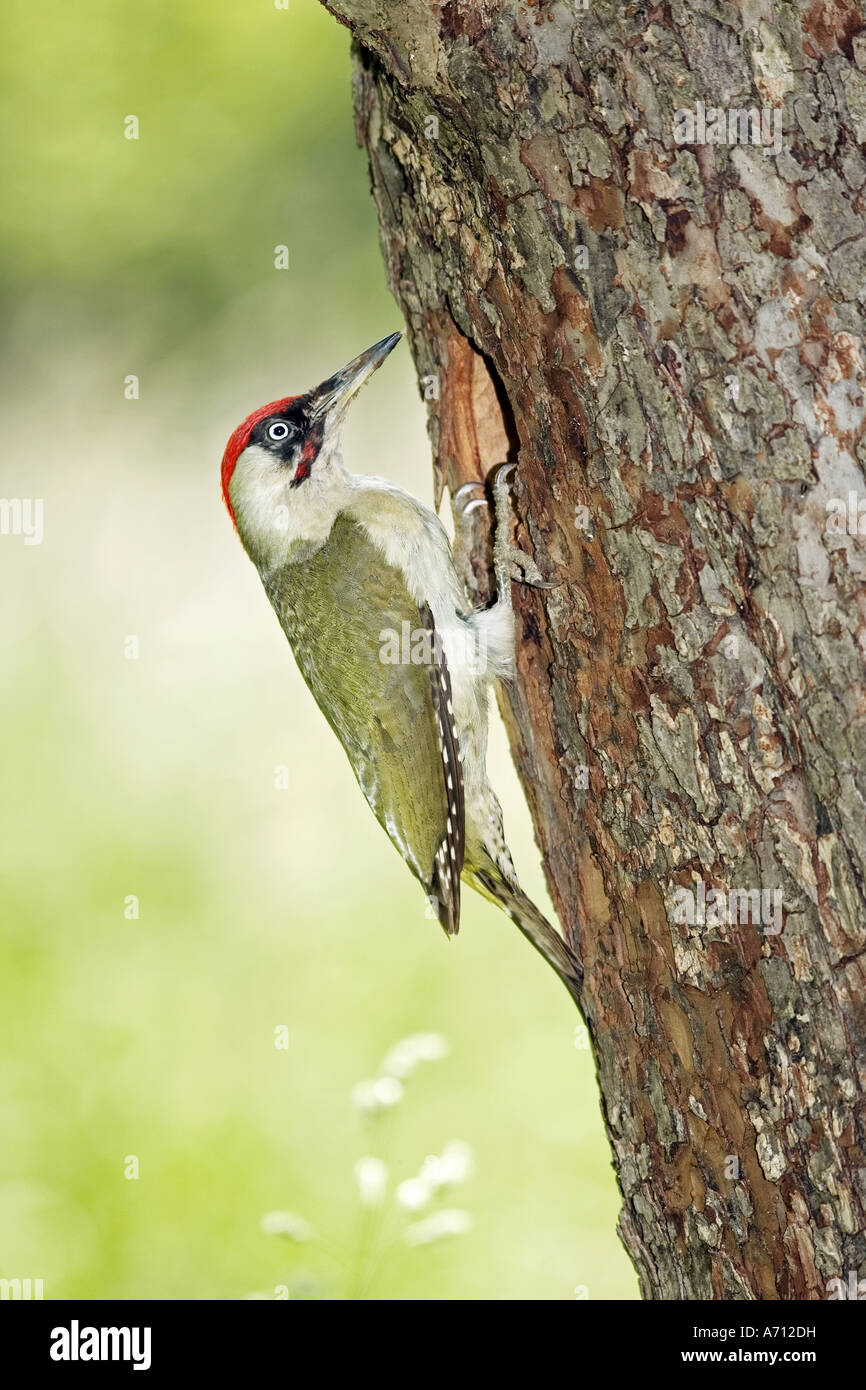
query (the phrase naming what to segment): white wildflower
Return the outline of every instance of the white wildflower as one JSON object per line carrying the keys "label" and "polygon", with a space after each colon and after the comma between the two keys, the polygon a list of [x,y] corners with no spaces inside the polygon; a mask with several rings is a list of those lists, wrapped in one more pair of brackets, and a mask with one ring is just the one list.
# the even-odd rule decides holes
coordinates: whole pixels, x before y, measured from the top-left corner
{"label": "white wildflower", "polygon": [[357,1183],[362,1204],[368,1207],[373,1207],[381,1205],[385,1197],[388,1173],[387,1166],[381,1158],[368,1156],[360,1158],[354,1166],[354,1173]]}
{"label": "white wildflower", "polygon": [[420,1176],[402,1181],[397,1188],[396,1199],[399,1206],[408,1211],[419,1211],[428,1205],[434,1193],[434,1188]]}
{"label": "white wildflower", "polygon": [[432,1243],[441,1239],[467,1233],[472,1227],[472,1219],[470,1213],[460,1209],[444,1209],[426,1218],[407,1227],[404,1233],[404,1241],[413,1247]]}
{"label": "white wildflower", "polygon": [[301,1217],[292,1212],[282,1211],[271,1211],[262,1216],[260,1224],[263,1232],[269,1235],[280,1236],[296,1243],[304,1242],[312,1238],[313,1232],[309,1224]]}
{"label": "white wildflower", "polygon": [[455,1186],[465,1181],[473,1172],[473,1153],[470,1145],[461,1140],[451,1140],[444,1148],[441,1155],[427,1155],[421,1168],[420,1176],[435,1192],[444,1187]]}
{"label": "white wildflower", "polygon": [[382,1076],[376,1079],[362,1081],[353,1088],[352,1099],[356,1108],[364,1114],[374,1115],[392,1107],[402,1100],[405,1091],[399,1079],[393,1076]]}
{"label": "white wildflower", "polygon": [[382,1074],[404,1080],[414,1072],[420,1063],[440,1060],[448,1054],[449,1046],[445,1038],[435,1033],[419,1033],[406,1036],[400,1040],[390,1049],[381,1063],[380,1070]]}

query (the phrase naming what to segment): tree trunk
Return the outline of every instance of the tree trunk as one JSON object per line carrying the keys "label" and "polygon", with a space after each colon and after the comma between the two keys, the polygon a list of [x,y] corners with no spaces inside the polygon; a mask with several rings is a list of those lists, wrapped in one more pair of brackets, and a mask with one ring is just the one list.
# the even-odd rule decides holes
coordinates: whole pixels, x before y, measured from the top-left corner
{"label": "tree trunk", "polygon": [[[866,1079],[866,582],[862,325],[865,300],[866,30],[852,0],[638,3],[523,0],[327,0],[327,7],[353,31],[356,129],[368,152],[389,280],[403,311],[429,411],[438,493],[482,477],[507,454],[519,459],[516,490],[523,543],[557,587],[543,592],[517,588],[519,674],[504,711],[559,917],[586,969],[583,999],[623,1201],[620,1230],[648,1299],[776,1299],[844,1297],[866,1273],[864,1086]],[[480,539],[471,581],[483,598],[487,576]]]}

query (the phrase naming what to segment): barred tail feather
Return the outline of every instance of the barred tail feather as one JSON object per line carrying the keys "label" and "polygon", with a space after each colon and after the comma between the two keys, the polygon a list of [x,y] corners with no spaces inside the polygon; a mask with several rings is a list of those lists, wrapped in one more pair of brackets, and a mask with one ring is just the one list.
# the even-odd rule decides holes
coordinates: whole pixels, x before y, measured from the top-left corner
{"label": "barred tail feather", "polygon": [[481,870],[464,868],[464,877],[476,891],[494,903],[510,917],[521,932],[555,971],[565,985],[574,1001],[580,1006],[580,996],[583,979],[583,970],[576,956],[556,930],[516,882],[507,880],[490,861],[489,867]]}

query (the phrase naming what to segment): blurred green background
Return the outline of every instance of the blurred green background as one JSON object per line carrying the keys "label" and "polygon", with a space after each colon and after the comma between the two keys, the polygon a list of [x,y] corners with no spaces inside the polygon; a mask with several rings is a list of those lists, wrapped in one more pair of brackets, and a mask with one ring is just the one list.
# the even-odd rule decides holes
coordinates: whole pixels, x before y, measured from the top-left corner
{"label": "blurred green background", "polygon": [[[293,1296],[532,1299],[636,1297],[636,1279],[614,1233],[618,1204],[589,1051],[575,1046],[575,1015],[565,992],[502,915],[467,893],[462,933],[451,945],[424,913],[424,898],[365,806],[344,757],[304,688],[262,591],[221,507],[217,470],[227,434],[252,407],[313,384],[400,322],[384,281],[364,156],[353,144],[348,35],[316,2],[149,0],[132,8],[101,0],[39,6],[11,0],[0,50],[2,118],[3,497],[44,499],[43,544],[0,535],[4,823],[1,838],[3,971],[0,986],[0,1277],[42,1277],[46,1297],[232,1299],[288,1286]],[[349,466],[383,473],[430,498],[429,448],[407,348],[401,348],[357,403],[345,440]],[[471,1213],[471,1232],[409,1249],[390,1193],[452,1138],[473,1146],[475,1175],[443,1201]],[[449,1056],[421,1066],[388,1116],[364,1122],[349,1095],[401,1035],[432,1030],[448,1038]],[[525,887],[546,902],[528,818],[497,722],[491,767]],[[362,1154],[387,1157],[391,1176],[386,1210],[363,1216],[352,1168]],[[260,1229],[263,1212],[300,1212],[324,1239],[295,1247]],[[289,246],[290,269],[274,269],[274,246]],[[139,140],[124,138],[126,116],[139,118]],[[130,373],[140,378],[139,400],[123,394]]]}

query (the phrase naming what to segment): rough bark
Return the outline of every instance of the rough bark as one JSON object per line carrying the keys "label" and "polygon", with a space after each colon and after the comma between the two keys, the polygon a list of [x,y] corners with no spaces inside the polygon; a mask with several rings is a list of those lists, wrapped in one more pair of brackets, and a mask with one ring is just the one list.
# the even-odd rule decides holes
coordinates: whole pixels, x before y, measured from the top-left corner
{"label": "rough bark", "polygon": [[[834,498],[866,503],[862,332],[865,300],[866,30],[853,0],[638,3],[469,0],[328,0],[328,8],[353,30],[356,131],[368,150],[388,277],[403,311],[427,398],[438,490],[482,477],[508,450],[519,459],[517,498],[523,541],[557,589],[514,592],[519,614],[519,675],[505,713],[560,919],[586,967],[584,1004],[623,1201],[620,1230],[648,1298],[810,1299],[834,1296],[833,1279],[866,1278],[864,1106],[866,1075],[866,539],[832,523]],[[782,148],[676,141],[677,111],[701,102],[725,110],[758,107],[782,112]],[[781,891],[781,932],[752,901],[742,922],[682,920],[703,889]],[[485,571],[476,554],[473,576],[483,594]]]}

